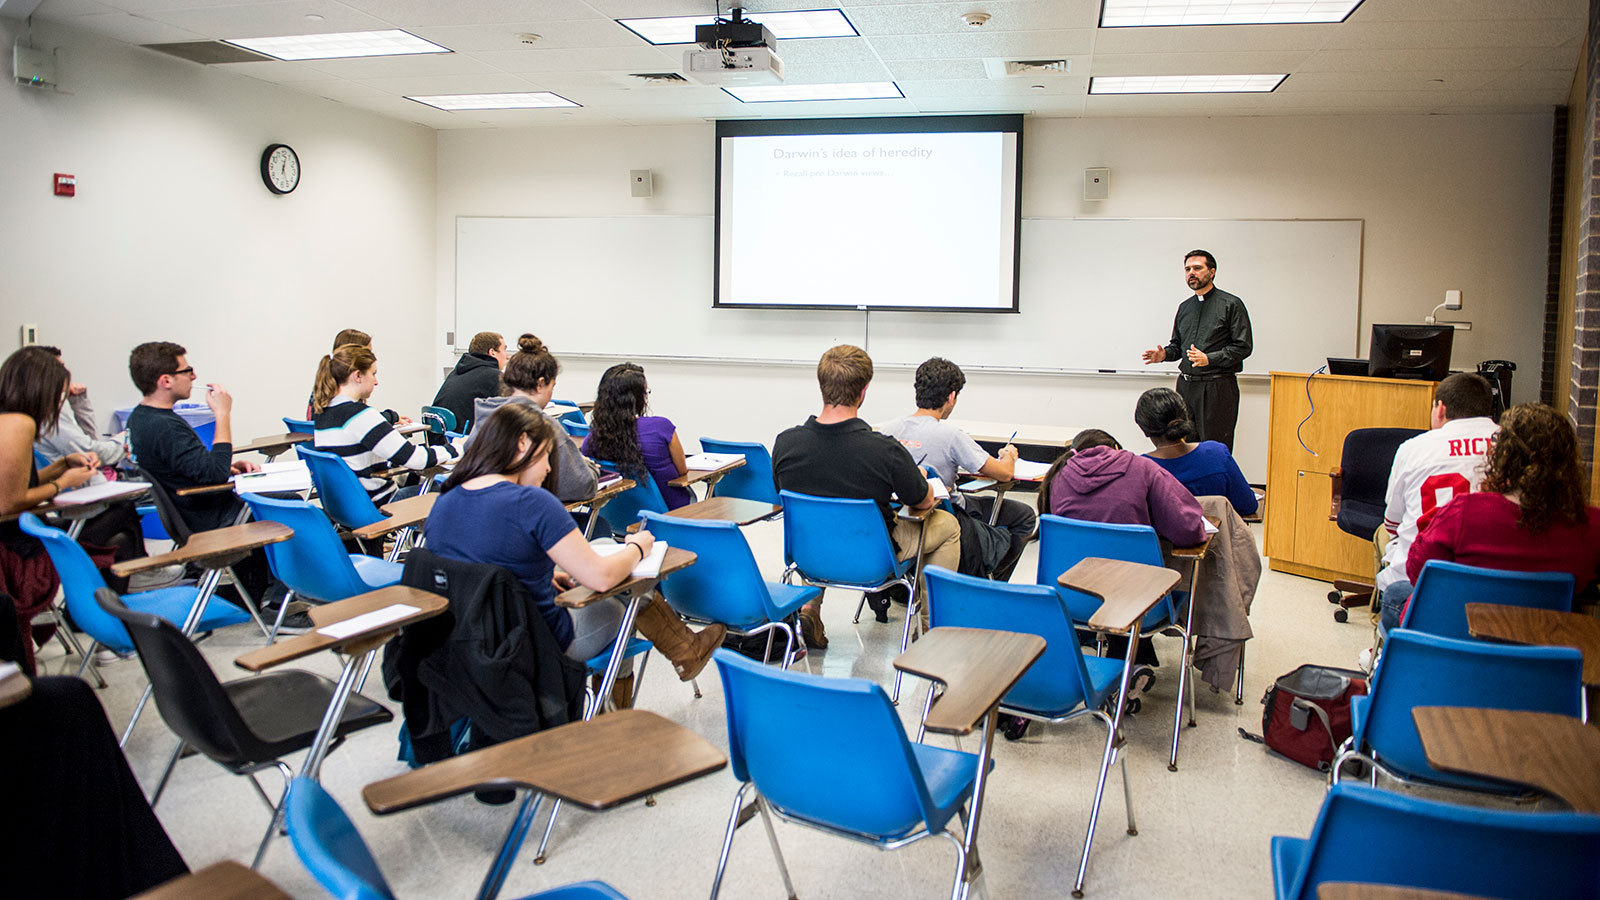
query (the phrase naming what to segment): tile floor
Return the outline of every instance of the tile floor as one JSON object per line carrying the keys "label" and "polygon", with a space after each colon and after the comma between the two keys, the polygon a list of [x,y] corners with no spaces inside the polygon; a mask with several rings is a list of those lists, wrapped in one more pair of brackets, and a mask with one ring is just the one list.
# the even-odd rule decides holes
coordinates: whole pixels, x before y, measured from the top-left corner
{"label": "tile floor", "polygon": [[[1273,893],[1267,844],[1273,834],[1308,835],[1325,788],[1324,777],[1241,739],[1238,728],[1260,732],[1261,696],[1273,678],[1307,661],[1351,667],[1371,637],[1369,626],[1333,623],[1324,583],[1267,571],[1253,607],[1244,704],[1199,685],[1196,726],[1184,734],[1178,772],[1165,768],[1177,682],[1172,639],[1156,639],[1167,664],[1128,730],[1127,760],[1140,834],[1127,836],[1120,792],[1112,774],[1090,866],[1086,895],[1095,898],[1269,898]],[[635,900],[706,897],[736,781],[725,771],[663,793],[653,809],[637,804],[599,815],[564,809],[546,865],[533,865],[534,837],[516,862],[501,896],[512,898],[580,879],[604,879]],[[1053,728],[1035,724],[1019,743],[996,742],[996,766],[982,824],[981,843],[990,898],[1068,897],[1080,856],[1103,738],[1099,727],[1082,720]],[[405,770],[395,758],[397,725],[359,732],[329,757],[322,780],[355,821],[400,898],[472,897],[516,808],[482,806],[469,796],[388,817],[373,816],[360,802],[361,785]],[[927,841],[889,854],[782,822],[776,827],[800,898],[946,897],[955,857],[944,841]],[[226,858],[249,861],[269,815],[248,785],[199,756],[181,762],[157,813],[191,868]],[[889,624],[850,624],[858,595],[831,591],[824,609],[830,649],[810,654],[811,671],[890,682],[904,607],[894,607]],[[659,660],[650,669],[638,703],[726,746],[720,690],[713,666],[702,673],[700,700]],[[759,827],[739,831],[722,896],[781,899],[784,890]],[[150,790],[175,741],[157,715],[146,713],[126,751],[135,773]],[[116,730],[125,724],[145,681],[136,661],[122,661],[100,669],[111,685],[99,693]],[[300,866],[287,841],[274,842],[261,870],[297,898],[326,897]],[[247,677],[231,660],[262,642],[254,629],[239,625],[201,644],[222,679]],[[781,523],[762,523],[746,531],[767,576],[781,572]],[[53,646],[42,654],[46,671],[71,673],[77,663]],[[926,685],[914,684],[900,709],[912,730]],[[336,677],[332,654],[310,660],[305,667]],[[1033,577],[1036,544],[1017,568],[1019,581]],[[376,676],[365,693],[386,702]],[[276,775],[265,772],[262,783],[276,797]]]}

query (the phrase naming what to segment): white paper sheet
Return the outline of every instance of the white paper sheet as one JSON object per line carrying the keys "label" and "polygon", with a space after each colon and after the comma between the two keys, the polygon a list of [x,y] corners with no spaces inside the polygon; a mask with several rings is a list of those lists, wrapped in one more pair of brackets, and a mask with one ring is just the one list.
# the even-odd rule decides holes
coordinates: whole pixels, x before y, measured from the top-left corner
{"label": "white paper sheet", "polygon": [[[650,551],[632,570],[631,576],[649,578],[659,576],[668,546],[667,541],[655,540]],[[597,539],[590,544],[600,556],[608,556],[625,551],[631,554],[636,553],[629,545],[616,543],[608,539]]]}
{"label": "white paper sheet", "polygon": [[317,633],[335,639],[342,639],[402,619],[419,612],[420,608],[407,604],[397,603],[339,622],[328,625],[317,629]]}

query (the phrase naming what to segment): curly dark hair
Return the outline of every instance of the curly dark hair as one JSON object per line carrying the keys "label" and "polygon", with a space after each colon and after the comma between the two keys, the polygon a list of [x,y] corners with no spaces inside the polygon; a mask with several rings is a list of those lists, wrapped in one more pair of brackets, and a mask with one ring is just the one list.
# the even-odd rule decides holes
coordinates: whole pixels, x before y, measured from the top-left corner
{"label": "curly dark hair", "polygon": [[952,393],[958,393],[964,388],[966,381],[963,371],[954,363],[944,358],[934,357],[922,363],[916,371],[914,381],[915,401],[919,409],[940,409]]}
{"label": "curly dark hair", "polygon": [[1511,407],[1501,416],[1500,429],[1489,450],[1482,490],[1505,494],[1516,493],[1520,507],[1518,525],[1536,536],[1556,524],[1581,525],[1587,522],[1583,469],[1579,456],[1576,433],[1568,419],[1552,407],[1541,403],[1523,403]]}
{"label": "curly dark hair", "polygon": [[591,429],[586,445],[587,455],[596,460],[615,464],[623,475],[634,477],[647,473],[638,436],[637,420],[644,412],[647,400],[648,388],[643,368],[634,363],[621,363],[606,370],[599,382],[595,404],[591,414]]}

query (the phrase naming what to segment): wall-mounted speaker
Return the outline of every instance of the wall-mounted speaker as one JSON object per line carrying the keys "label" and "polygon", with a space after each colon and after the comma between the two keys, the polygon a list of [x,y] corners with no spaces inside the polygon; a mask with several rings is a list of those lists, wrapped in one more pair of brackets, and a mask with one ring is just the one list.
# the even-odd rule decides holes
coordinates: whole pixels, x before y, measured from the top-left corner
{"label": "wall-mounted speaker", "polygon": [[652,169],[630,170],[631,196],[648,198],[653,196],[653,178]]}
{"label": "wall-mounted speaker", "polygon": [[1084,199],[1090,201],[1105,200],[1109,198],[1109,183],[1110,179],[1109,168],[1089,168],[1085,170],[1084,185]]}

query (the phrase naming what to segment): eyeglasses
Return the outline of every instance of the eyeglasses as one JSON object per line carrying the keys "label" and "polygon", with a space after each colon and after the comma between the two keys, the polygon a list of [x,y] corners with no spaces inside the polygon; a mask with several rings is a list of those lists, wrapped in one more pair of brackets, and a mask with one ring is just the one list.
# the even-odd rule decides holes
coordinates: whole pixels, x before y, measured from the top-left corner
{"label": "eyeglasses", "polygon": [[182,376],[184,375],[193,377],[195,373],[195,369],[191,366],[169,373],[173,376]]}

